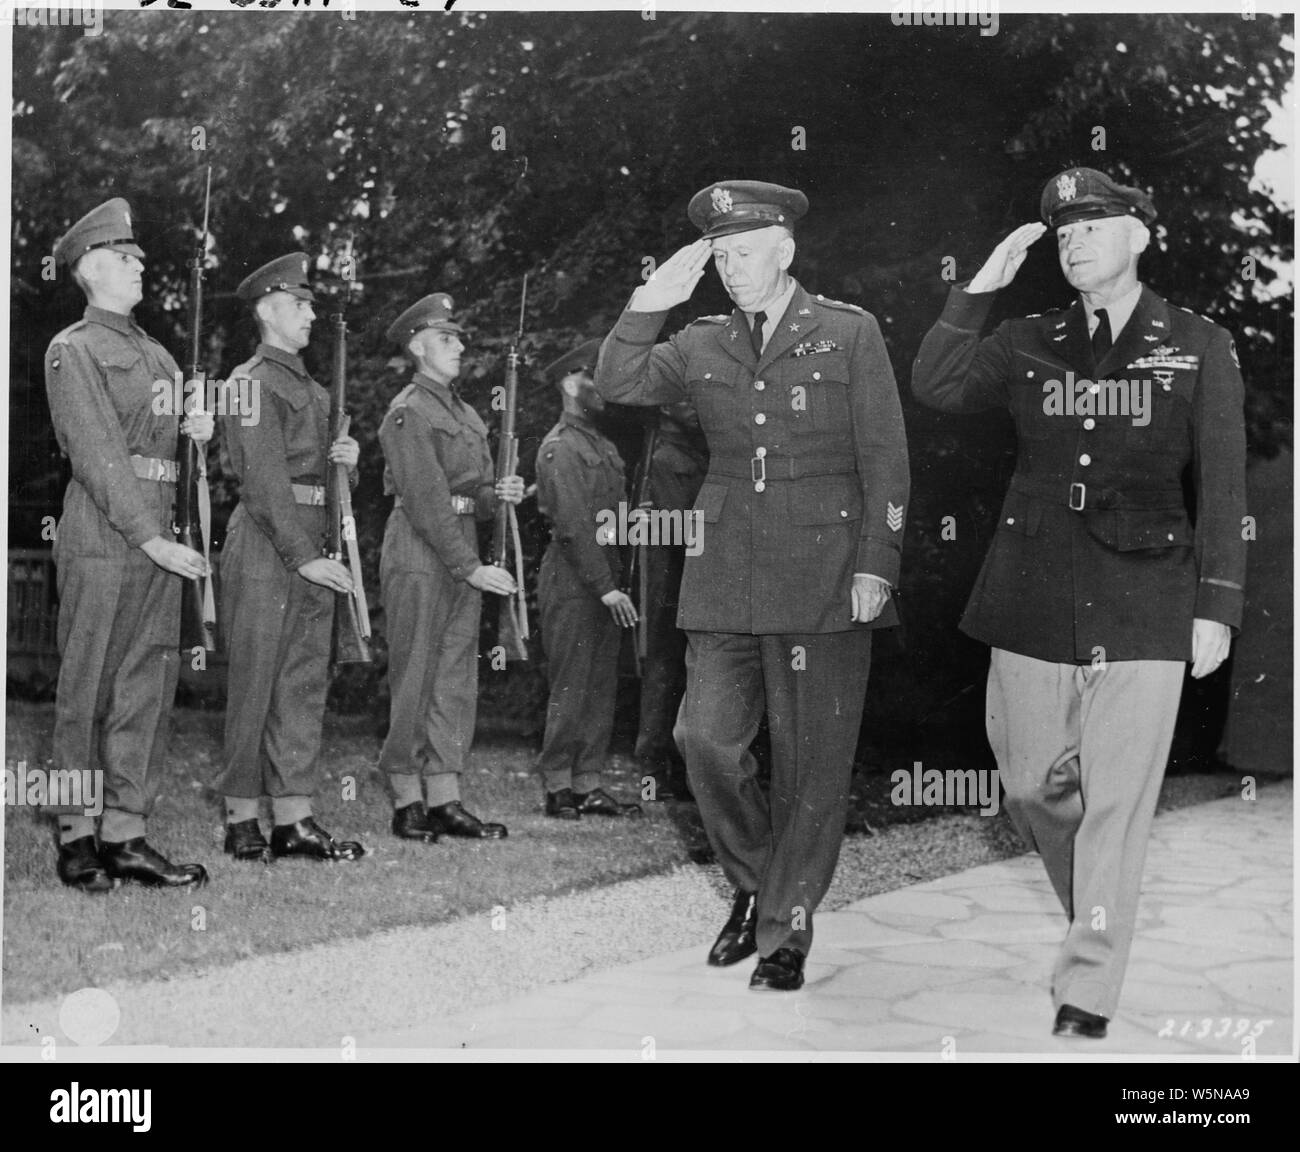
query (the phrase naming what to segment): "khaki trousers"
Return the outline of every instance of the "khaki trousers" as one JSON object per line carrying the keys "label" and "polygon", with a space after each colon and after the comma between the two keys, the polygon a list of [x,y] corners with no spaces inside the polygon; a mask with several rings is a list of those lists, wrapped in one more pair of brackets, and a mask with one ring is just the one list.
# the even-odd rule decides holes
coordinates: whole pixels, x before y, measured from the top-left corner
{"label": "khaki trousers", "polygon": [[1185,668],[1183,661],[1122,661],[1100,666],[1047,662],[993,648],[987,690],[987,731],[1005,789],[1007,810],[1026,842],[1038,851],[1071,923],[1053,974],[1054,1005],[1068,1004],[1108,1018],[1114,1015],[1132,940],[1147,843],[1173,734]]}

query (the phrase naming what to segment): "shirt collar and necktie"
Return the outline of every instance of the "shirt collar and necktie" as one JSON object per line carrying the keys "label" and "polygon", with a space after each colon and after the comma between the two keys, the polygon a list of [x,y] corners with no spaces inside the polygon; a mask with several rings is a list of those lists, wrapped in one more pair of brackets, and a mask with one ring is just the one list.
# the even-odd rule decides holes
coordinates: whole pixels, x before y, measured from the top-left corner
{"label": "shirt collar and necktie", "polygon": [[1094,356],[1094,362],[1099,362],[1110,349],[1134,311],[1140,298],[1142,287],[1140,283],[1124,296],[1113,301],[1105,308],[1091,309],[1084,303]]}
{"label": "shirt collar and necktie", "polygon": [[761,358],[762,348],[775,332],[776,328],[787,309],[798,283],[790,276],[786,289],[780,297],[770,303],[764,310],[745,314],[750,327],[749,334],[756,358]]}

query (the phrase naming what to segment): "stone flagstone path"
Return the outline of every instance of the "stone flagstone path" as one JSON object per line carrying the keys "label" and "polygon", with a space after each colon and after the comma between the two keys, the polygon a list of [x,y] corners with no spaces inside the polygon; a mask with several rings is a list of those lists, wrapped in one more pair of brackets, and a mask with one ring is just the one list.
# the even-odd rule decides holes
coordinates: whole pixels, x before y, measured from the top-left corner
{"label": "stone flagstone path", "polygon": [[715,970],[702,963],[710,941],[460,1014],[435,1026],[357,1037],[358,1055],[379,1056],[378,1049],[591,1050],[661,1056],[677,1051],[914,1053],[918,1056],[1025,1053],[1052,1056],[1279,1056],[1293,1052],[1293,791],[1290,782],[1261,789],[1253,802],[1232,798],[1172,812],[1155,820],[1138,927],[1119,1013],[1104,1042],[1052,1038],[1049,975],[1066,923],[1037,856],[1024,856],[859,901],[838,912],[819,914],[805,989],[792,994],[750,992],[747,986],[753,962]]}

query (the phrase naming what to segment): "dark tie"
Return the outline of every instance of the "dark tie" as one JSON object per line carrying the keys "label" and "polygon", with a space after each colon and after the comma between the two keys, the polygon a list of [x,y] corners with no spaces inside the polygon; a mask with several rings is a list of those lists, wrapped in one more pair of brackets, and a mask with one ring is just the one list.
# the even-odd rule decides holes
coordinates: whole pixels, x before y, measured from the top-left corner
{"label": "dark tie", "polygon": [[754,314],[751,332],[751,341],[756,359],[761,359],[763,343],[763,329],[766,319],[765,312],[760,311]]}
{"label": "dark tie", "polygon": [[1105,309],[1097,309],[1094,314],[1097,321],[1097,324],[1092,336],[1092,346],[1094,357],[1094,364],[1100,364],[1107,352],[1111,349],[1113,341],[1108,315]]}

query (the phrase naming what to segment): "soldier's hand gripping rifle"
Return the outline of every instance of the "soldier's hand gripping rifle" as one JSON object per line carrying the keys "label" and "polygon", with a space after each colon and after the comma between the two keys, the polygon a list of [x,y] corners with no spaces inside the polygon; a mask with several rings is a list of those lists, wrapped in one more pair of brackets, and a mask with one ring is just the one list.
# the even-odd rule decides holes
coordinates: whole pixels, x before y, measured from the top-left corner
{"label": "soldier's hand gripping rifle", "polygon": [[[516,507],[505,501],[498,501],[492,541],[492,564],[510,571],[509,554],[513,547],[516,594],[503,598],[500,606],[498,643],[504,648],[507,660],[527,660],[529,630],[523,574],[523,561]],[[521,300],[519,328],[508,354],[505,387],[505,398],[495,470],[497,484],[516,473],[518,462],[518,438],[516,434],[516,413],[520,356],[519,345],[523,335],[528,278],[525,274]]]}
{"label": "soldier's hand gripping rifle", "polygon": [[[327,465],[326,487],[327,533],[324,555],[348,566],[354,587],[351,593],[336,593],[333,636],[334,663],[369,663],[373,660],[370,649],[371,627],[363,581],[356,524],[353,513],[347,464]],[[352,243],[349,239],[343,267],[343,283],[338,296],[338,309],[332,317],[333,357],[329,421],[331,444],[348,433],[350,418],[345,409],[347,364],[346,352],[347,330],[346,311],[354,278]]]}
{"label": "soldier's hand gripping rifle", "polygon": [[642,675],[647,652],[649,581],[646,551],[650,540],[650,518],[653,507],[650,490],[652,464],[657,442],[659,425],[658,412],[652,409],[652,421],[646,429],[642,452],[634,477],[632,490],[633,504],[629,520],[629,537],[641,543],[629,543],[624,558],[624,592],[635,599],[637,607],[636,650],[638,676]]}
{"label": "soldier's hand gripping rifle", "polygon": [[[197,552],[208,562],[208,574],[183,581],[180,643],[182,649],[191,652],[196,648],[216,651],[216,610],[210,555],[210,493],[208,485],[205,450],[182,431],[178,431],[176,454],[177,482],[172,528],[175,540]],[[191,261],[187,324],[188,346],[186,387],[182,391],[186,408],[181,417],[203,409],[206,385],[202,359],[202,322],[204,266],[208,238],[211,172],[208,166],[202,231]],[[193,401],[188,398],[192,387],[195,391]]]}

